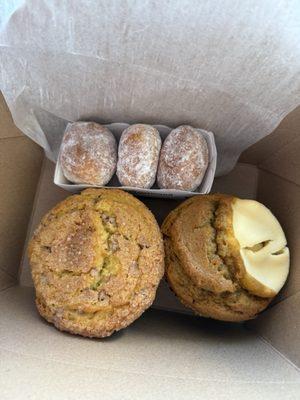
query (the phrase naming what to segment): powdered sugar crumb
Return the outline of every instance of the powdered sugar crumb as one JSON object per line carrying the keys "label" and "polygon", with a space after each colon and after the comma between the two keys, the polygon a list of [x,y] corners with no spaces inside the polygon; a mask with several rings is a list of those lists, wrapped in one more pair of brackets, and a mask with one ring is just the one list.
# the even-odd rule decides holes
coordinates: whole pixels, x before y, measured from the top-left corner
{"label": "powdered sugar crumb", "polygon": [[110,180],[116,169],[117,155],[117,143],[112,133],[105,127],[93,122],[76,122],[68,125],[63,138],[60,153],[60,160],[63,172],[67,179],[75,183],[85,183],[97,185],[105,185]]}
{"label": "powdered sugar crumb", "polygon": [[144,188],[149,188],[153,185],[155,181],[161,143],[161,139],[158,131],[153,126],[142,124],[136,124],[127,128],[122,134],[119,145],[119,158],[117,168],[117,175],[122,185]]}
{"label": "powdered sugar crumb", "polygon": [[200,132],[188,125],[183,125],[171,131],[164,143],[162,148],[158,170],[158,184],[160,188],[169,189],[189,190],[193,191],[200,185],[208,165],[208,150],[206,141]]}

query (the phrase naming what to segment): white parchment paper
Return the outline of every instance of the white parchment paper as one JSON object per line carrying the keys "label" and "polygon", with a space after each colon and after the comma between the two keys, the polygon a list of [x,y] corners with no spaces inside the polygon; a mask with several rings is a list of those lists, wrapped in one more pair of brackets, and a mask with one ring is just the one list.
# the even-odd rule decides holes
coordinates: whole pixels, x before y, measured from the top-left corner
{"label": "white parchment paper", "polygon": [[68,121],[86,119],[104,123],[119,122],[141,122],[176,126],[186,123],[214,132],[218,151],[217,175],[223,174],[230,170],[243,150],[271,132],[285,115],[300,103],[300,0],[169,0],[0,0],[0,85],[16,124],[23,132],[45,148],[47,154],[51,159],[56,160],[63,131]]}

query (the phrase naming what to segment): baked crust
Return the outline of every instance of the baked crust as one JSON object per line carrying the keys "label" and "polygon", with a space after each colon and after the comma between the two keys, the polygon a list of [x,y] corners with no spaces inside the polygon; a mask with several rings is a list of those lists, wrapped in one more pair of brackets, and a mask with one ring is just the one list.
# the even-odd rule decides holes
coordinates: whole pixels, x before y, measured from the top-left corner
{"label": "baked crust", "polygon": [[131,195],[120,190],[108,189],[87,189],[80,194],[69,197],[54,207],[42,220],[29,245],[29,256],[34,284],[36,289],[36,304],[41,316],[61,330],[90,337],[105,337],[127,326],[140,316],[153,302],[158,284],[164,273],[164,251],[161,233],[154,217],[144,204]]}
{"label": "baked crust", "polygon": [[226,321],[243,321],[254,318],[258,313],[267,307],[271,299],[255,296],[243,287],[240,271],[243,270],[242,262],[239,251],[239,245],[233,234],[232,221],[232,209],[231,204],[235,198],[227,195],[217,194],[196,196],[184,202],[167,216],[162,226],[164,238],[166,257],[166,275],[171,288],[183,303],[200,315]]}
{"label": "baked crust", "polygon": [[144,188],[151,188],[155,182],[158,162],[161,146],[161,139],[158,130],[150,125],[142,124],[134,124],[125,129],[122,134],[120,139],[118,151],[117,176],[122,186],[126,186]]}
{"label": "baked crust", "polygon": [[117,161],[117,143],[112,133],[106,127],[94,122],[86,122],[80,121],[68,124],[62,140],[59,157],[64,176],[70,181],[76,183],[83,183],[102,186],[107,184],[112,177],[116,169]]}
{"label": "baked crust", "polygon": [[159,187],[163,189],[167,189],[186,190],[193,191],[197,189],[201,183],[205,174],[208,164],[209,157],[207,144],[203,135],[193,127],[188,125],[182,125],[171,131],[165,140],[162,146],[157,173],[157,182]]}

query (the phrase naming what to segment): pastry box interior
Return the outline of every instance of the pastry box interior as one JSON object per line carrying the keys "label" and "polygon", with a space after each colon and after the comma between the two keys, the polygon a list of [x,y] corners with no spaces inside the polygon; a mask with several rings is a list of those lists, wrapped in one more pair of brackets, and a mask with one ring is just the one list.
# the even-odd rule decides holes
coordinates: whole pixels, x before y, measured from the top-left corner
{"label": "pastry box interior", "polygon": [[[105,5],[92,1],[89,8],[82,4],[66,1],[66,9],[57,2],[20,1],[3,3],[4,20],[0,24],[0,142],[1,178],[0,225],[0,399],[94,399],[98,397],[109,399],[190,399],[207,398],[230,399],[300,399],[300,148],[299,67],[300,63],[299,40],[300,28],[289,5],[266,2],[261,8],[241,2],[234,7],[218,2],[189,2],[184,12],[181,2],[168,2],[161,9],[156,2],[111,2]],[[105,338],[89,338],[60,331],[40,317],[35,304],[35,292],[28,259],[28,245],[43,216],[56,204],[90,185],[72,184],[64,177],[58,157],[63,133],[68,123],[76,121],[93,121],[108,126],[118,139],[124,129],[135,122],[156,125],[163,140],[174,127],[188,125],[204,130],[209,153],[208,169],[196,193],[156,188],[133,189],[133,194],[150,209],[160,226],[168,214],[189,197],[203,198],[204,193],[230,194],[240,198],[257,200],[269,208],[279,221],[285,233],[290,253],[290,269],[288,279],[281,291],[257,317],[244,322],[225,322],[198,316],[182,304],[170,289],[164,278],[160,281],[153,304],[129,326]],[[114,177],[109,186],[121,186]]]}

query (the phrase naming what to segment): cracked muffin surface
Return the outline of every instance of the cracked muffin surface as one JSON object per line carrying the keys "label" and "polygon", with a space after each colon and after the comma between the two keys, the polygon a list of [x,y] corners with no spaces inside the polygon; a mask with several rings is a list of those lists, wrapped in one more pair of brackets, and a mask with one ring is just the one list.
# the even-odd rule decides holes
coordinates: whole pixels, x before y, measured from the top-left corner
{"label": "cracked muffin surface", "polygon": [[32,275],[36,291],[36,303],[39,313],[47,320],[61,330],[90,337],[103,337],[111,335],[114,331],[124,328],[140,316],[153,302],[157,287],[164,271],[164,252],[161,233],[154,217],[144,204],[131,195],[120,190],[106,189],[87,189],[79,195],[70,196],[47,213],[36,230],[29,246],[29,256]]}
{"label": "cracked muffin surface", "polygon": [[196,196],[187,200],[169,214],[162,225],[162,230],[164,238],[166,257],[166,276],[171,288],[182,302],[185,305],[201,316],[228,321],[243,321],[253,318],[268,305],[271,299],[255,296],[242,287],[238,274],[238,263],[242,262],[239,253],[238,244],[234,237],[232,226],[232,213],[231,202],[234,198],[230,196],[218,194]]}

